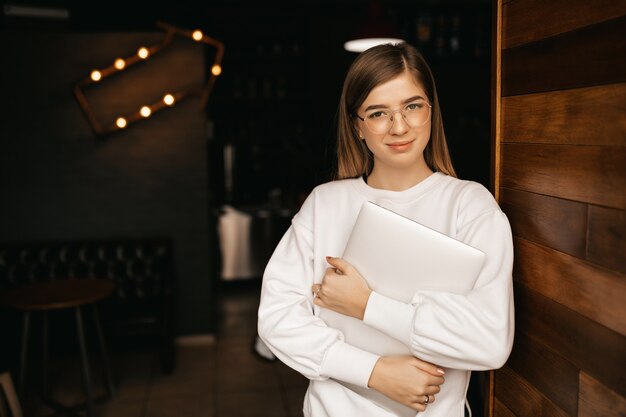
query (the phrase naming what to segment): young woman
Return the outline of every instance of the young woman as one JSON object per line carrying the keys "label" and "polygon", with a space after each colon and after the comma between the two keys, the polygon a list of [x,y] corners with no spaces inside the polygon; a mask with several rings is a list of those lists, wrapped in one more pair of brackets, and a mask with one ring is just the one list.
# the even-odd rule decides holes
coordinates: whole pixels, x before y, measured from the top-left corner
{"label": "young woman", "polygon": [[[338,141],[338,179],[316,187],[292,220],[292,224],[277,247],[265,270],[259,312],[259,335],[280,360],[311,380],[304,401],[304,415],[308,417],[394,416],[338,381],[372,389],[427,416],[463,417],[466,404],[465,398],[471,370],[487,370],[501,367],[509,356],[514,334],[512,280],[513,249],[509,223],[490,193],[481,184],[457,179],[448,153],[434,80],[430,69],[418,51],[406,44],[376,46],[360,54],[349,69],[340,99]],[[394,300],[370,290],[365,277],[340,257],[361,206],[366,201],[371,201],[481,250],[487,255],[474,289],[464,295],[433,291],[421,291],[413,295],[410,304]],[[355,318],[406,343],[413,356],[380,357],[346,343],[341,332],[327,326],[318,316],[319,308],[327,308]]]}

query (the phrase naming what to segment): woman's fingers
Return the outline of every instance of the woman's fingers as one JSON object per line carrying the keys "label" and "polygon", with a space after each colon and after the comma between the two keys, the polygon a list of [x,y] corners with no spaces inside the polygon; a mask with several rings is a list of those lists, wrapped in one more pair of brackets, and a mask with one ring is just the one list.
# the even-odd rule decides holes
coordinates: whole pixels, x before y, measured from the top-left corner
{"label": "woman's fingers", "polygon": [[426,407],[434,402],[435,402],[435,396],[433,395],[419,395],[411,405],[410,403],[410,408],[414,409],[418,411],[424,411],[428,408]]}
{"label": "woman's fingers", "polygon": [[395,356],[393,357],[381,357],[377,362],[368,383],[369,387],[376,390],[389,397],[418,411],[424,411],[429,404],[435,401],[435,395],[441,391],[439,386],[443,381],[443,377],[439,376],[434,376],[423,370],[417,367],[414,361],[415,357],[407,356]]}
{"label": "woman's fingers", "polygon": [[[321,291],[322,285],[324,283],[326,276],[331,275],[337,274],[341,274],[342,273],[336,269],[338,268],[332,267],[331,268],[327,268],[324,278],[323,278],[321,283],[315,284],[312,285],[311,290],[314,296],[315,297],[319,296],[319,292]],[[335,259],[340,259],[338,258],[332,258]]]}
{"label": "woman's fingers", "polygon": [[442,368],[428,362],[415,358],[414,364],[417,368],[434,376],[441,376],[445,375],[445,370]]}
{"label": "woman's fingers", "polygon": [[313,303],[317,305],[321,305],[321,300],[320,296],[321,296],[322,285],[320,284],[314,284],[311,289],[311,290],[313,294]]}
{"label": "woman's fingers", "polygon": [[353,266],[342,258],[326,256],[326,261],[334,268],[336,273],[340,274],[344,273]]}

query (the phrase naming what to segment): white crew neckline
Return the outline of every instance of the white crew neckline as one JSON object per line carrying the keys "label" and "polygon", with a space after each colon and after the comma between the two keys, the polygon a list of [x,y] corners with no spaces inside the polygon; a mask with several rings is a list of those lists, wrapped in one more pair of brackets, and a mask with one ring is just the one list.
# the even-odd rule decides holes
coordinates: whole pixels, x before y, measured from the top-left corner
{"label": "white crew neckline", "polygon": [[412,200],[416,197],[424,193],[434,185],[447,176],[445,174],[438,172],[434,172],[423,180],[411,187],[405,190],[397,191],[375,188],[366,183],[363,177],[356,178],[353,183],[355,188],[359,193],[364,195],[368,198],[373,198],[388,199],[400,202],[407,200]]}

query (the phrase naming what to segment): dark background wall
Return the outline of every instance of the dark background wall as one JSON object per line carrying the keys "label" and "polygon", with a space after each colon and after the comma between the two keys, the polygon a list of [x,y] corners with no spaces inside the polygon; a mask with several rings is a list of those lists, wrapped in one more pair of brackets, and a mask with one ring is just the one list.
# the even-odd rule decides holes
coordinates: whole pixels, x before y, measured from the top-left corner
{"label": "dark background wall", "polygon": [[[215,299],[218,295],[220,253],[216,235],[216,211],[226,202],[253,210],[267,206],[271,189],[280,189],[279,206],[292,211],[313,186],[330,178],[333,168],[335,115],[343,77],[356,54],[343,51],[343,43],[368,14],[367,1],[336,1],[221,2],[160,4],[148,8],[126,4],[122,11],[115,4],[102,4],[92,11],[85,5],[66,5],[71,17],[64,21],[9,18],[3,15],[1,42],[3,52],[0,157],[0,238],[1,242],[126,237],[164,236],[173,238],[178,297],[177,322],[179,335],[214,332]],[[383,3],[384,17],[390,20],[403,38],[421,48],[434,70],[453,159],[461,177],[489,184],[489,157],[490,7],[487,1],[437,1],[422,3],[392,0]],[[226,45],[222,73],[205,112],[198,111],[198,100],[190,99],[104,140],[95,138],[71,93],[72,85],[96,67],[110,64],[115,57],[133,54],[139,45],[158,41],[161,36],[154,23],[159,20],[187,29],[199,28]],[[209,47],[182,41],[163,57],[89,93],[100,117],[112,118],[114,109],[137,108],[146,95],[205,82],[213,51]],[[224,146],[237,147],[236,188],[229,196],[224,189]],[[430,25],[430,38],[419,41],[418,28],[424,21]],[[295,39],[299,44],[299,52],[286,53]],[[250,83],[254,84],[255,96],[249,96]],[[281,52],[272,51],[277,42]]]}
{"label": "dark background wall", "polygon": [[[97,66],[110,64],[115,57],[132,55],[139,46],[158,43],[162,37],[161,32],[118,33],[13,32],[2,34],[2,138],[0,144],[0,239],[4,242],[165,236],[173,239],[176,274],[179,291],[178,327],[181,334],[206,332],[211,319],[211,311],[207,297],[211,293],[208,256],[208,220],[205,117],[196,100],[186,101],[116,135],[101,139],[95,138],[72,93],[72,86]],[[98,87],[99,91],[87,90],[87,95],[102,120],[112,120],[113,109],[123,114],[154,98],[154,86],[176,89],[204,82],[204,54],[202,48],[192,42],[181,42],[157,60],[147,65],[134,67],[120,78]]]}

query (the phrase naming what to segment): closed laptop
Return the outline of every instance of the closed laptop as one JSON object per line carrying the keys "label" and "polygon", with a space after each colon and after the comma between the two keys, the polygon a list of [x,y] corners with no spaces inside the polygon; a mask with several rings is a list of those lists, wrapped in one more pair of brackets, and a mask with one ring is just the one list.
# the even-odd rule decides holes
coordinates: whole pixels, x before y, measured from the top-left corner
{"label": "closed laptop", "polygon": [[[408,303],[416,292],[425,290],[450,292],[463,295],[472,289],[484,262],[485,253],[466,244],[371,202],[365,202],[360,211],[342,257],[354,266],[365,279],[372,290],[391,298]],[[409,348],[401,341],[367,325],[363,321],[322,308],[318,314],[328,326],[341,330],[349,344],[382,356],[410,354]],[[377,392],[347,384],[343,384],[400,416],[415,416],[416,411],[397,403]]]}

